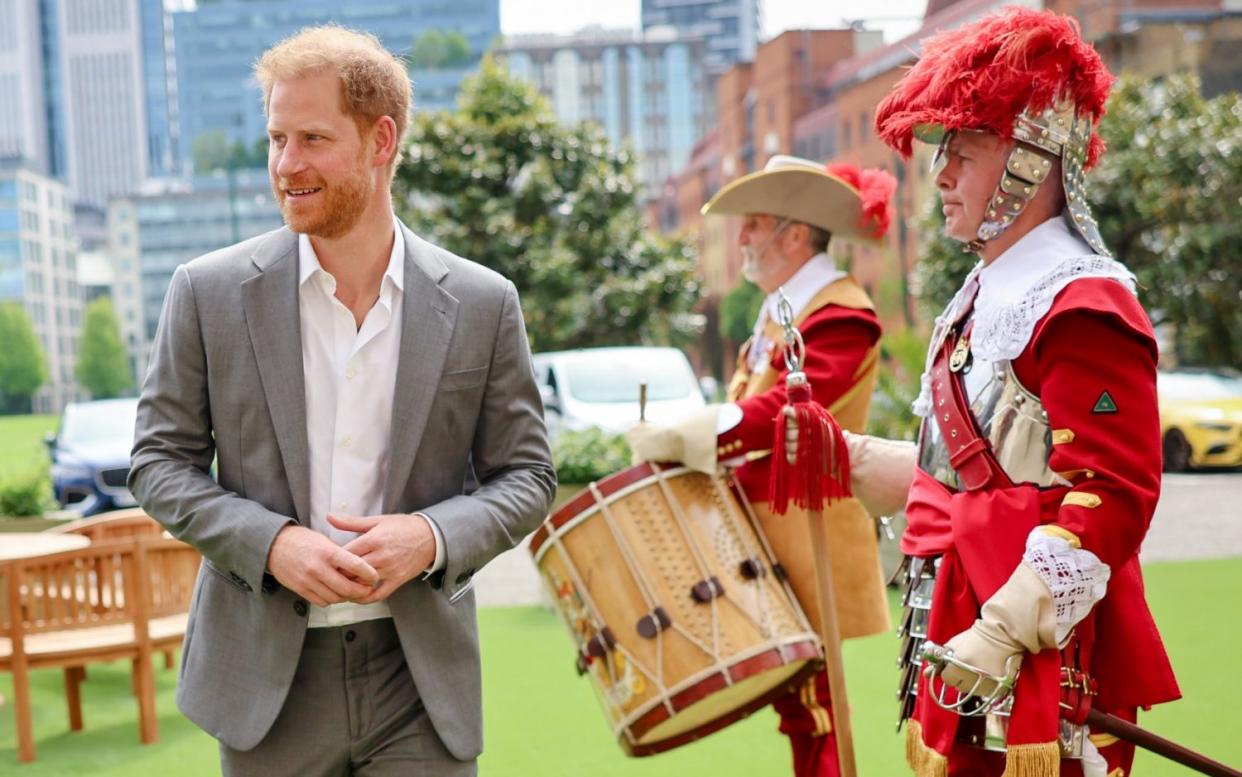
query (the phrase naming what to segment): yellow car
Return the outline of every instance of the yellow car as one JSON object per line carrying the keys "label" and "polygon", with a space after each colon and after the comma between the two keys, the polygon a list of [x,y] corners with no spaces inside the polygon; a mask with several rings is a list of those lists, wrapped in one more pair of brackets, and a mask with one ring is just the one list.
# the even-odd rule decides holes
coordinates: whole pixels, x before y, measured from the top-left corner
{"label": "yellow car", "polygon": [[1184,369],[1158,373],[1158,392],[1165,471],[1178,472],[1194,467],[1229,467],[1242,465],[1242,374],[1226,370]]}

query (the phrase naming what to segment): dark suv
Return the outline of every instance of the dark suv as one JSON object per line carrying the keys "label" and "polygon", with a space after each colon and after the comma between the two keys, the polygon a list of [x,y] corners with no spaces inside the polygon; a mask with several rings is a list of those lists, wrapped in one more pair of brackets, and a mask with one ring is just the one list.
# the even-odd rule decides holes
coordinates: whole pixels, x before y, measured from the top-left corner
{"label": "dark suv", "polygon": [[76,511],[86,516],[109,510],[133,506],[135,501],[126,486],[136,417],[137,398],[124,398],[66,404],[63,410],[57,435],[49,434],[47,442],[51,458],[51,477],[56,498],[64,508]]}

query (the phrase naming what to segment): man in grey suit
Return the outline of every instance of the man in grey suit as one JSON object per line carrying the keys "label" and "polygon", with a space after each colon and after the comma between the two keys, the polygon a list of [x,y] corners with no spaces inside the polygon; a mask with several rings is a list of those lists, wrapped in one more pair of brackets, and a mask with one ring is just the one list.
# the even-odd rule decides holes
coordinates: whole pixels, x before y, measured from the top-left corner
{"label": "man in grey suit", "polygon": [[[408,115],[411,87],[404,67],[370,36],[327,26],[303,31],[270,49],[256,66],[268,113],[270,178],[288,227],[209,254],[178,268],[170,284],[140,403],[129,485],[147,512],[205,556],[193,600],[177,695],[182,712],[219,740],[223,772],[229,775],[469,775],[482,748],[479,650],[472,580],[478,569],[533,529],[548,509],[555,482],[516,291],[503,277],[418,239],[394,217],[389,189]],[[480,488],[462,494],[471,463]]]}

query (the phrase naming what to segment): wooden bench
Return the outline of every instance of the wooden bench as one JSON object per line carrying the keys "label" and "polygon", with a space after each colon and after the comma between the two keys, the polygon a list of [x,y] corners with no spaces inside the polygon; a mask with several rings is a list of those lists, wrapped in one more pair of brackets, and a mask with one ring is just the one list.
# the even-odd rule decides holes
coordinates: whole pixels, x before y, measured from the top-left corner
{"label": "wooden bench", "polygon": [[[118,541],[134,538],[157,538],[167,536],[164,527],[139,508],[135,507],[111,511],[66,523],[48,530],[48,533],[65,534],[73,534],[87,537],[92,543]],[[163,652],[165,669],[170,669],[175,664],[172,649]]]}
{"label": "wooden bench", "polygon": [[164,535],[164,527],[139,508],[128,508],[103,513],[87,518],[75,520],[50,529],[49,533],[66,533],[87,536],[92,543],[120,540],[125,540],[136,537],[158,537]]}
{"label": "wooden bench", "polygon": [[131,661],[134,692],[138,700],[140,742],[151,743],[158,739],[152,657],[155,652],[174,649],[183,639],[191,594],[200,557],[190,546],[164,537],[99,543],[86,548],[0,563],[0,669],[14,674],[14,708],[18,737],[18,760],[24,762],[34,761],[35,753],[30,701],[29,671],[60,666],[64,671],[70,730],[82,729],[80,685],[86,664],[125,659]]}

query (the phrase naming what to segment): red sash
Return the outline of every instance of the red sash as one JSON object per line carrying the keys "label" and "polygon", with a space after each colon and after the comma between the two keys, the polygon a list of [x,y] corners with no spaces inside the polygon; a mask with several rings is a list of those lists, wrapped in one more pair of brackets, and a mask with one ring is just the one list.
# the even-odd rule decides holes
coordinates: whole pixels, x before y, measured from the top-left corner
{"label": "red sash", "polygon": [[[902,539],[902,551],[915,556],[942,555],[931,611],[927,638],[941,644],[972,626],[982,604],[1006,582],[1021,561],[1028,535],[1041,522],[1042,504],[1049,499],[1061,500],[1059,492],[1043,492],[1033,484],[1015,485],[1001,467],[969,408],[969,401],[958,371],[949,369],[958,340],[947,336],[935,358],[931,369],[933,415],[964,489],[956,494],[917,467],[907,507],[908,528]],[[1024,656],[1008,733],[1009,745],[1055,744],[1058,736],[1061,657],[1057,649]],[[919,697],[912,717],[919,722],[923,745],[946,757],[954,743],[961,717],[941,708],[929,696],[927,678],[919,678]],[[968,290],[968,303],[958,322],[970,313],[974,290]]]}

